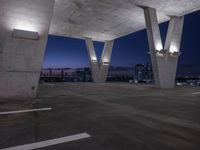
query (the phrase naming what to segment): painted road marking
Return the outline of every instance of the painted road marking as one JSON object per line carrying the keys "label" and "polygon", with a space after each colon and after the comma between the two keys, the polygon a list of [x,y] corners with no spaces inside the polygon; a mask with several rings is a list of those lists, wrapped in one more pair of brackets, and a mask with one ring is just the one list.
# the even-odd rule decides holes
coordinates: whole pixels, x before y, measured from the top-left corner
{"label": "painted road marking", "polygon": [[200,94],[200,92],[195,92],[191,94],[196,95]]}
{"label": "painted road marking", "polygon": [[4,112],[0,112],[0,115],[6,115],[11,114],[24,113],[30,112],[43,111],[51,110],[53,108],[41,108],[37,109],[30,109],[26,110],[12,111]]}
{"label": "painted road marking", "polygon": [[3,149],[0,149],[1,150],[30,150],[42,148],[55,145],[64,143],[73,141],[82,139],[92,137],[89,134],[85,133],[81,133],[79,134],[73,135],[60,138],[48,140],[40,142],[33,143],[29,144],[22,145],[14,147],[7,148]]}

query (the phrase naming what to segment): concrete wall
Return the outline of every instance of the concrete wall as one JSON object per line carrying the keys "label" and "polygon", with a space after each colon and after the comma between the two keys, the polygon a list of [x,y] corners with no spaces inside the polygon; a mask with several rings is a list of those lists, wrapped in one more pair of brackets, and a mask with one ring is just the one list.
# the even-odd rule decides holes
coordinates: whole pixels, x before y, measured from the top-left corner
{"label": "concrete wall", "polygon": [[[48,35],[54,6],[54,0],[0,0],[0,56],[0,97],[32,97],[36,96],[36,94],[42,63]],[[21,30],[34,31],[39,33],[39,40],[35,40],[16,38],[13,37],[13,32],[11,31],[15,28]]]}

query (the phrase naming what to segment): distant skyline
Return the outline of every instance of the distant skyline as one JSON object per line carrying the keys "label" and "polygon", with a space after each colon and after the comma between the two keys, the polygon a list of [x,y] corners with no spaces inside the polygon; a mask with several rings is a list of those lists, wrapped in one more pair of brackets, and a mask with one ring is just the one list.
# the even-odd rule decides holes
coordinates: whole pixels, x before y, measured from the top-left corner
{"label": "distant skyline", "polygon": [[[76,39],[49,35],[46,51],[43,64],[43,68],[76,68],[89,67],[89,61],[85,43],[85,41],[81,39]],[[132,66],[139,63],[150,63],[150,58],[148,52],[149,51],[147,37],[146,29],[124,36],[115,40],[111,61],[111,66],[123,66],[127,67]],[[194,65],[199,67],[195,68],[200,70],[200,36],[200,11],[198,11],[185,16],[185,19],[182,39],[181,50],[182,54],[179,60],[179,65]],[[164,43],[168,26],[168,22],[160,24],[160,29],[163,42]],[[95,47],[98,59],[100,58],[103,48],[104,43],[98,42],[94,42]]]}

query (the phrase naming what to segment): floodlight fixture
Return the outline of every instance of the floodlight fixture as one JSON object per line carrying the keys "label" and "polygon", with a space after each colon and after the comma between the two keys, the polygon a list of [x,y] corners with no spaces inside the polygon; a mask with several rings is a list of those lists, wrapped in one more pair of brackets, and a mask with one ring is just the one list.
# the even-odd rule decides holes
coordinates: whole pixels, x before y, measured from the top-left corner
{"label": "floodlight fixture", "polygon": [[39,40],[39,36],[38,32],[29,31],[17,29],[13,29],[13,34],[12,34],[14,38],[26,39],[29,40]]}

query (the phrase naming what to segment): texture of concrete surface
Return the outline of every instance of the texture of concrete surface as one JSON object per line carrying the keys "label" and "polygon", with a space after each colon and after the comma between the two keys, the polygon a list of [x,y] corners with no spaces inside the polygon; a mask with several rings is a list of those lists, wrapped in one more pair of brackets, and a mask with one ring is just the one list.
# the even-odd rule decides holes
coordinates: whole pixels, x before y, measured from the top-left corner
{"label": "texture of concrete surface", "polygon": [[[0,97],[34,97],[36,94],[44,54],[48,35],[54,6],[54,0],[42,0],[44,1],[36,0],[0,0],[0,63]],[[39,40],[32,40],[24,38],[17,38],[13,36],[13,29],[17,29],[29,31],[36,31],[39,35]]]}
{"label": "texture of concrete surface", "polygon": [[200,144],[200,91],[200,87],[177,87],[172,90],[163,90],[154,88],[151,86],[120,83],[94,84],[92,83],[62,83],[58,84],[43,84],[39,86],[39,92],[37,98],[33,99],[7,100],[0,99],[0,112],[19,109],[46,107],[52,107],[52,111],[26,113],[22,114],[8,115],[0,115],[0,148],[4,148],[14,146],[40,141],[86,132],[91,135],[91,138],[71,142],[44,148],[44,150],[64,150],[68,149],[73,150],[158,150],[199,150]]}
{"label": "texture of concrete surface", "polygon": [[145,23],[143,9],[139,6],[144,6],[154,8],[158,11],[158,19],[159,23],[169,20],[171,18],[168,16],[181,16],[200,9],[200,0],[56,0],[54,12],[51,25],[50,34],[59,35],[70,37],[80,38],[89,37],[95,40],[99,41],[112,40],[127,34],[132,33],[145,28]]}
{"label": "texture of concrete surface", "polygon": [[110,64],[111,56],[113,48],[114,42],[114,40],[110,41],[106,41],[104,44],[104,46],[100,60],[100,62],[97,58],[94,46],[92,39],[88,38],[86,38],[86,42],[87,50],[90,62],[91,69],[93,81],[96,83],[105,83],[106,81],[107,76]]}
{"label": "texture of concrete surface", "polygon": [[151,60],[153,68],[154,77],[156,86],[160,88],[173,88],[175,84],[175,80],[177,68],[178,59],[180,54],[180,47],[181,43],[182,35],[184,20],[184,16],[178,17],[171,17],[166,38],[165,45],[166,46],[163,46],[160,33],[157,17],[156,9],[152,8],[145,8],[144,10],[146,26],[147,26],[147,30],[148,40],[151,58]]}
{"label": "texture of concrete surface", "polygon": [[[144,13],[142,7],[151,7],[156,9],[158,14],[158,23],[170,20],[169,16],[181,16],[200,9],[200,1],[198,0],[148,0],[115,0],[111,1],[105,0],[44,0],[0,0],[0,79],[0,97],[33,97],[36,95],[37,87],[41,69],[48,33],[56,35],[68,36],[69,37],[83,38],[87,37],[99,41],[107,41],[112,40],[127,34],[132,33],[145,28],[145,24]],[[37,32],[39,35],[39,40],[33,40],[22,38],[17,38],[12,35],[13,28],[14,29]],[[102,70],[98,76],[102,78],[101,80],[105,80],[105,75],[108,69],[107,65],[102,65]],[[175,66],[172,60],[171,68]],[[162,74],[167,75],[172,72],[164,73]]]}

